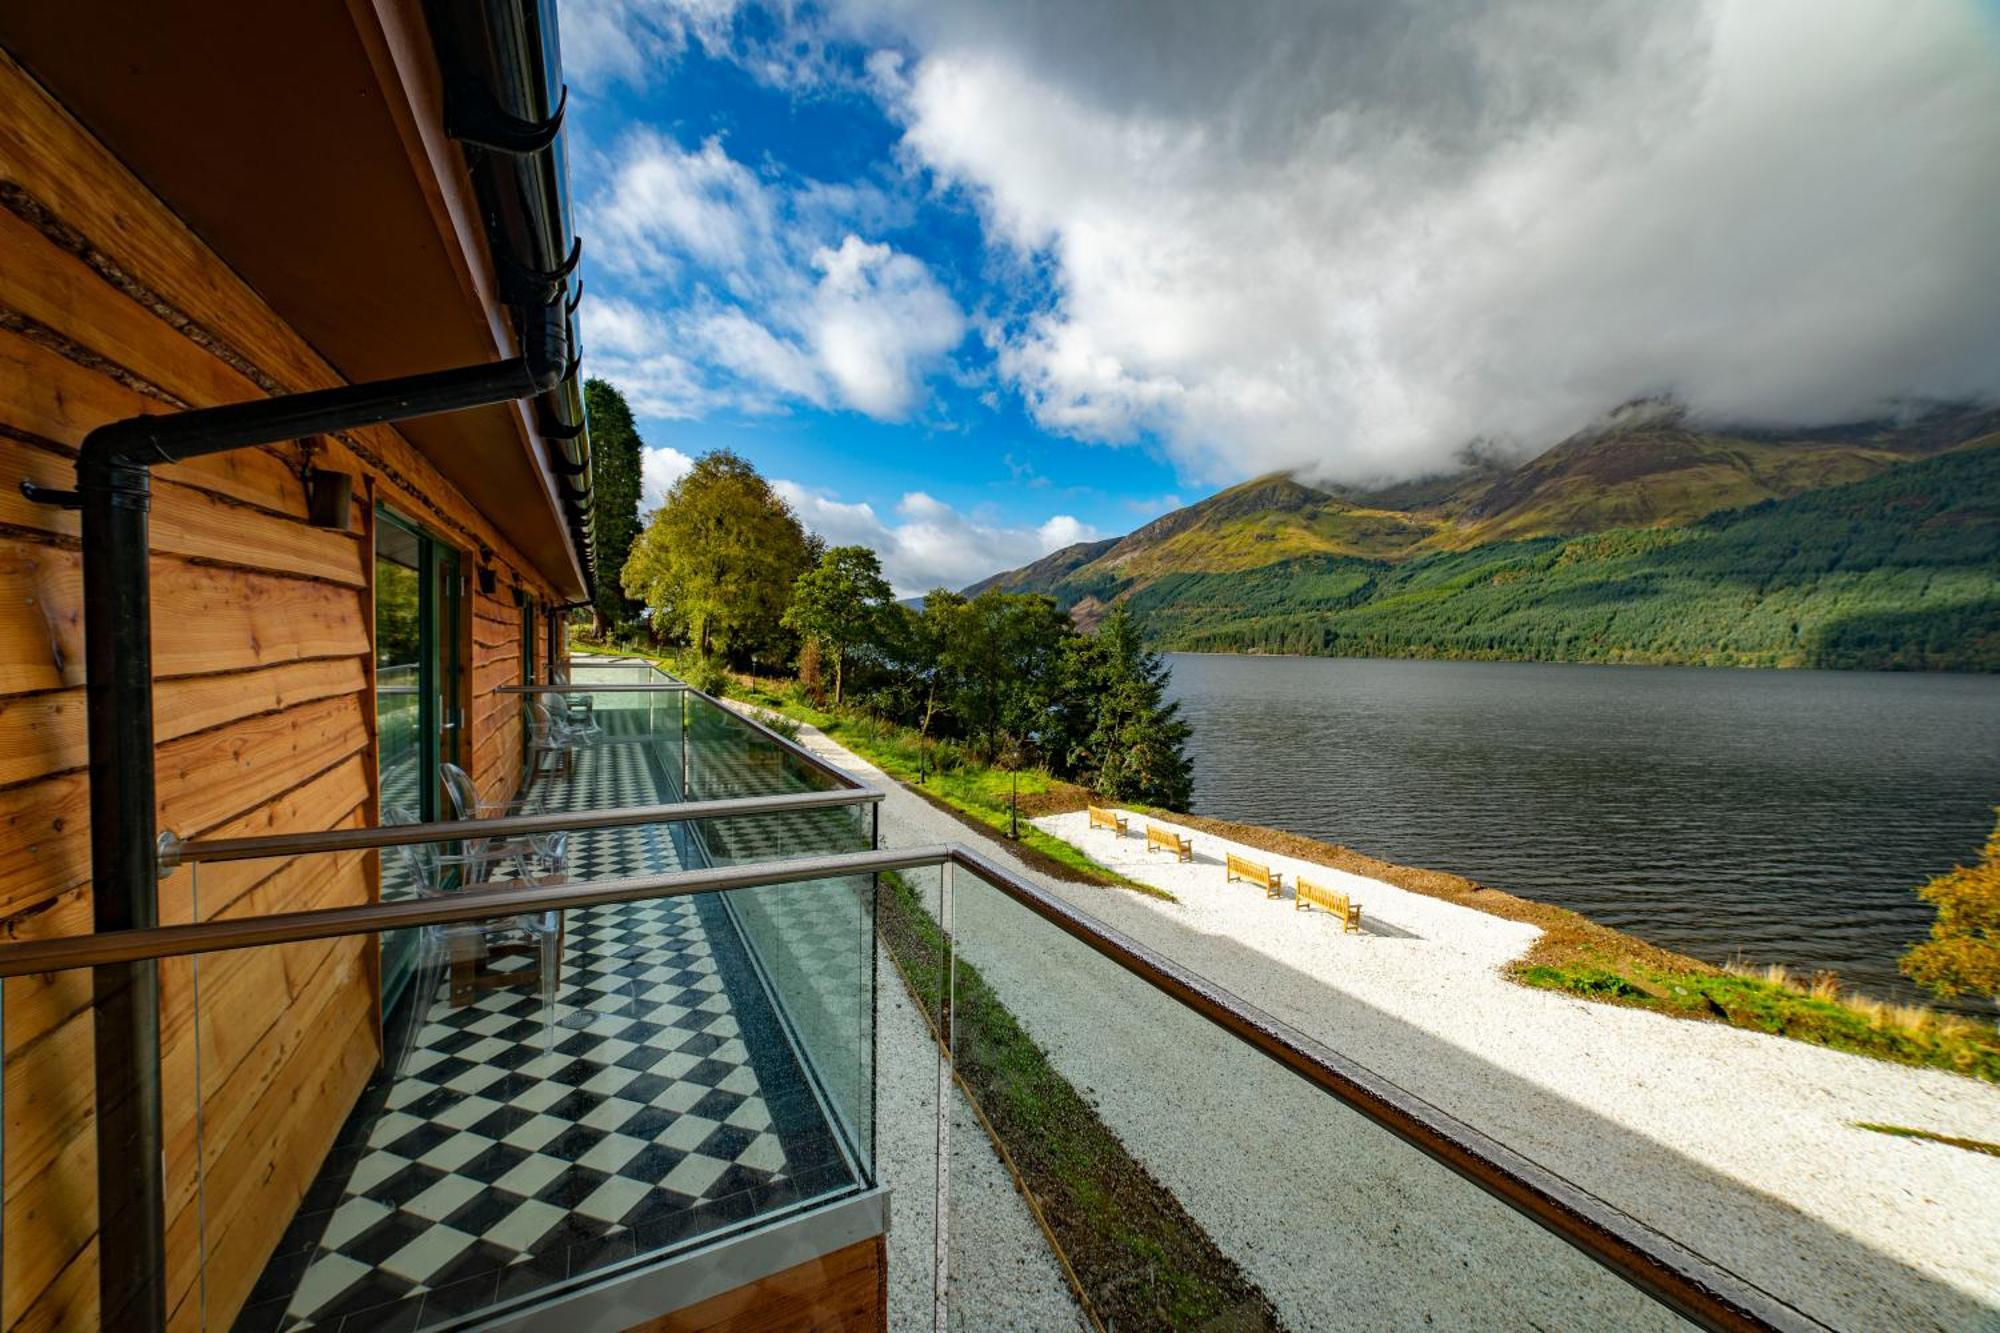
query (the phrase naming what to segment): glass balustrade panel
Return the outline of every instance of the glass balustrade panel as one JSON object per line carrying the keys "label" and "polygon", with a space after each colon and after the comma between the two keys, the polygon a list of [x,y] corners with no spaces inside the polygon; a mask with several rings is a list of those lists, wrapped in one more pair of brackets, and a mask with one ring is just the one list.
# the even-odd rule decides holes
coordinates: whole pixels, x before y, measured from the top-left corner
{"label": "glass balustrade panel", "polygon": [[[952,966],[942,1000],[961,1103],[949,1119],[946,1291],[951,1328],[1080,1327],[1086,1309],[1105,1327],[1679,1329],[1681,1320],[1550,1233],[961,868],[955,869],[948,911]],[[886,937],[938,934],[939,903],[906,893],[883,909]],[[1328,950],[1369,947],[1323,914],[1296,913],[1288,901],[1272,904],[1270,929],[1321,933]],[[1314,1003],[1337,1011],[1348,1002],[1338,992],[1315,992]],[[1086,897],[1126,890],[1078,889]]]}
{"label": "glass balustrade panel", "polygon": [[[187,1050],[188,1172],[200,1202],[187,1234],[205,1323],[216,1328],[349,1318],[425,1328],[551,1298],[610,1272],[751,1230],[865,1188],[872,1180],[873,1001],[867,955],[872,903],[865,880],[847,879],[522,913],[407,930],[414,963],[396,994],[381,990],[384,938],[374,934],[243,949],[186,960],[187,997],[167,989],[170,1039]],[[464,844],[440,844],[434,853],[403,848],[194,865],[183,870],[203,920],[370,901],[376,856],[404,859],[440,899],[467,899],[549,881],[531,851],[488,847],[489,865]],[[646,826],[603,833],[642,848],[642,863],[667,860],[674,827]],[[765,894],[752,917],[730,901],[737,891]],[[564,884],[598,879],[572,858]],[[436,862],[458,857],[456,882]]]}

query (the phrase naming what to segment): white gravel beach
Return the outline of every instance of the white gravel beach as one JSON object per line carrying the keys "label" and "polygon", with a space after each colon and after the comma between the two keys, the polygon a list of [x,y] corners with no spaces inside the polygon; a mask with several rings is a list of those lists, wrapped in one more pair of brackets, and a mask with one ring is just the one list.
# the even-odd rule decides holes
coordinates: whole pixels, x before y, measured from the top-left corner
{"label": "white gravel beach", "polygon": [[[2000,1158],[1859,1130],[1857,1121],[1901,1125],[2000,1142],[2000,1088],[1951,1074],[1908,1068],[1771,1036],[1590,1002],[1512,984],[1499,971],[1534,942],[1536,928],[1170,825],[1195,840],[1193,864],[1146,851],[1140,815],[1126,837],[1090,830],[1083,812],[1036,822],[1126,875],[1173,892],[1175,903],[1063,885],[1067,897],[1346,1054],[1827,1323],[1854,1328],[2000,1328]],[[1363,903],[1364,934],[1344,934],[1328,914],[1297,912],[1291,891],[1301,870]],[[1283,874],[1285,898],[1272,902],[1256,887],[1224,881],[1223,856],[1233,851]]]}
{"label": "white gravel beach", "polygon": [[[2000,1329],[2000,1158],[1858,1130],[1855,1121],[1881,1122],[2000,1142],[2000,1089],[1959,1076],[1898,1066],[1715,1024],[1690,1022],[1518,986],[1499,971],[1533,942],[1537,929],[1321,867],[1305,867],[1363,903],[1364,934],[1344,934],[1325,912],[1296,912],[1291,891],[1301,863],[1192,831],[1198,858],[1187,866],[1145,849],[1142,815],[1125,837],[1087,829],[1083,813],[1036,821],[1109,867],[1175,894],[1175,902],[1036,875],[988,840],[809,728],[801,743],[889,792],[879,820],[883,845],[970,841],[1023,875],[1830,1325],[1855,1329]],[[1652,1328],[1678,1323],[1546,1234],[961,873],[953,897],[959,955],[978,966],[1063,1073],[1273,1301],[1292,1328]],[[1224,880],[1223,854],[1233,849],[1284,874],[1284,898]],[[994,1283],[994,1320],[1022,1328],[1059,1314],[1015,1312]],[[912,1219],[898,1187],[898,1225]]]}

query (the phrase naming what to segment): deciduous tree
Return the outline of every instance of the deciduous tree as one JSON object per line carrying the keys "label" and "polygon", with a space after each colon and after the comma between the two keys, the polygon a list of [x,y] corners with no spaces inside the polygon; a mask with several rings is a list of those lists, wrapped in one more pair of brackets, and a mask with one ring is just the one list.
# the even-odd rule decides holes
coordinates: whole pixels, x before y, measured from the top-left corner
{"label": "deciduous tree", "polygon": [[635,544],[621,574],[624,590],[650,607],[655,637],[681,637],[705,659],[714,654],[747,654],[777,638],[794,583],[815,555],[814,547],[789,506],[745,459],[725,449],[702,455],[676,483]]}
{"label": "deciduous tree", "polygon": [[1937,909],[1929,940],[1913,945],[1900,960],[1901,969],[1914,980],[1944,998],[1976,994],[2000,1003],[2000,823],[1996,823],[1975,865],[1957,867],[1925,884],[1917,893]]}
{"label": "deciduous tree", "polygon": [[847,658],[858,646],[881,642],[885,627],[884,616],[894,597],[874,550],[857,545],[830,548],[796,580],[784,623],[832,656],[835,704],[842,702]]}

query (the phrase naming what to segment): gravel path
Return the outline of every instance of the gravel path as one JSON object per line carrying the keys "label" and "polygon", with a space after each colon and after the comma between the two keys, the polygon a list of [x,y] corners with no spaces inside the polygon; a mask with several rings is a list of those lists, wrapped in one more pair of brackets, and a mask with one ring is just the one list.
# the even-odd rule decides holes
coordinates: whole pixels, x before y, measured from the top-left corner
{"label": "gravel path", "polygon": [[[1908,1069],[1723,1026],[1688,1022],[1515,986],[1497,972],[1532,943],[1536,929],[1315,866],[1313,878],[1350,880],[1369,932],[1344,937],[1323,913],[1295,913],[1289,890],[1297,864],[1247,847],[1243,852],[1286,873],[1285,900],[1222,879],[1222,841],[1196,833],[1197,863],[1183,867],[1143,852],[1143,838],[1084,832],[1082,814],[1038,821],[1104,863],[1176,893],[1179,903],[1048,879],[808,727],[801,743],[888,791],[879,824],[884,846],[971,840],[1015,870],[1836,1327],[2000,1329],[2000,1159],[1850,1128],[1865,1119],[2000,1142],[2000,1090],[1946,1073]],[[1294,1328],[1453,1327],[1656,1328],[1675,1322],[1523,1220],[960,874],[954,903],[960,952],[981,966],[1025,1025],[1122,1137],[1267,1293]],[[882,1078],[900,1078],[885,1036]]]}

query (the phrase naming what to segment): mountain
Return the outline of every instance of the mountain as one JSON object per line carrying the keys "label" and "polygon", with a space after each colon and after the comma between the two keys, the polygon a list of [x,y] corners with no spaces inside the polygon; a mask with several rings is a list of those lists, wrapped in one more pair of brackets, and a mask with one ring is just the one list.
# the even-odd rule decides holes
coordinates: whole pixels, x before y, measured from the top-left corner
{"label": "mountain", "polygon": [[1836,666],[2000,668],[2000,417],[2000,409],[1940,408],[1910,419],[1787,431],[1697,429],[1667,404],[1636,404],[1513,469],[1487,465],[1374,493],[1316,488],[1283,476],[1260,477],[1156,520],[1122,539],[1078,545],[975,586],[1050,593],[1088,625],[1113,604],[1130,607],[1157,645],[1186,649]]}
{"label": "mountain", "polygon": [[1100,557],[1116,545],[1119,539],[1112,538],[1089,542],[1077,543],[1060,549],[1022,568],[997,574],[969,586],[963,592],[968,596],[975,596],[989,587],[1000,585],[1004,582],[1011,586],[1004,590],[1018,590],[1019,586],[1033,585],[1038,591],[1051,589],[1076,570]]}

